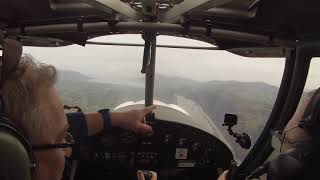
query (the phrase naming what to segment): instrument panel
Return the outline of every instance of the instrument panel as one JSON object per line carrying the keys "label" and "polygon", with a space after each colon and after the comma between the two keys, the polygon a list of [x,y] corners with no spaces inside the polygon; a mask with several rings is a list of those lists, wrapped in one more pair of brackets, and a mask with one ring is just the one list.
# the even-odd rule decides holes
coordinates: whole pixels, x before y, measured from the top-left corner
{"label": "instrument panel", "polygon": [[121,180],[136,179],[136,170],[151,170],[158,173],[158,179],[165,180],[169,180],[173,179],[178,180],[206,179],[211,180],[217,178],[219,173],[226,169],[229,169],[231,160],[233,159],[233,155],[227,146],[213,135],[194,127],[170,121],[156,119],[148,123],[153,129],[154,133],[150,135],[140,135],[130,131],[114,128],[89,138],[87,142],[81,146],[79,163],[75,179],[117,179]]}

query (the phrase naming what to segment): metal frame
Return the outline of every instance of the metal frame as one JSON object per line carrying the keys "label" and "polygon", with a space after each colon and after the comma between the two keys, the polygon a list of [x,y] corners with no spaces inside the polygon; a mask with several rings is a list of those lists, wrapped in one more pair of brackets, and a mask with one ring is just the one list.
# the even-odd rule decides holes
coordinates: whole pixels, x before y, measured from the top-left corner
{"label": "metal frame", "polygon": [[202,10],[192,11],[191,14],[209,16],[219,17],[223,17],[237,19],[250,19],[254,17],[255,17],[256,13],[257,10],[255,9],[251,11],[238,10],[223,8],[213,8],[206,10]]}
{"label": "metal frame", "polygon": [[[152,105],[153,105],[154,91],[155,66],[156,56],[156,48],[157,36],[157,32],[144,31],[141,33],[142,37],[145,41],[143,60],[143,63],[141,73],[145,73],[145,105],[146,107]],[[143,21],[156,23],[159,17],[158,10],[156,2],[156,0],[141,0],[142,6]],[[151,114],[150,114],[146,116],[147,121],[148,120],[152,120],[152,118]]]}
{"label": "metal frame", "polygon": [[209,3],[213,6],[216,6],[221,5],[232,1],[230,0],[184,0],[183,2],[177,5],[176,5],[165,14],[165,16],[160,19],[160,23],[161,22],[175,23],[179,21],[182,16],[186,13],[191,11],[192,10],[200,7],[208,3]]}
{"label": "metal frame", "polygon": [[148,37],[145,37],[146,45],[148,44],[148,46],[145,46],[144,61],[146,77],[145,82],[145,106],[148,106],[153,105],[154,89],[155,66],[156,56],[156,42],[157,38],[155,33],[152,33],[148,34]]}
{"label": "metal frame", "polygon": [[[205,47],[189,46],[185,46],[167,45],[156,45],[157,48],[166,48],[183,49],[188,49],[205,50],[224,50],[218,47]],[[142,47],[146,46],[143,44],[127,43],[123,43],[105,42],[101,42],[87,41],[86,44],[93,45],[103,45],[118,46],[135,47]]]}
{"label": "metal frame", "polygon": [[[141,31],[146,32],[151,32],[158,33],[166,35],[175,35],[187,34],[191,36],[204,36],[208,35],[208,28],[200,26],[190,26],[187,30],[184,26],[177,24],[162,23],[144,22],[120,22],[113,25],[115,27],[111,27],[108,22],[96,22],[94,23],[85,23],[81,24],[82,28],[81,28],[84,32],[93,33],[108,34],[112,33],[112,29],[116,29],[120,33],[136,33],[140,35]],[[275,37],[261,34],[257,34],[237,31],[225,29],[211,28],[210,37],[215,38],[221,38],[246,42],[250,42],[259,44],[264,45],[273,46],[294,47],[297,43],[293,40]],[[70,24],[57,24],[51,25],[29,26],[18,28],[8,28],[8,34],[14,36],[23,34],[26,35],[49,35],[52,33],[79,32],[79,23],[72,23]]]}
{"label": "metal frame", "polygon": [[295,70],[293,75],[292,82],[286,103],[284,106],[283,111],[279,120],[276,125],[275,129],[283,129],[295,113],[297,107],[304,89],[304,88],[308,75],[309,68],[311,61],[312,56],[309,52],[309,47],[299,46],[301,47],[297,47],[296,55],[296,59]]}
{"label": "metal frame", "polygon": [[110,9],[113,9],[114,11],[119,13],[127,17],[132,20],[136,20],[136,21],[140,19],[139,17],[139,13],[134,9],[125,3],[124,3],[119,0],[81,0],[81,1],[89,4],[95,7],[100,10],[105,12],[110,13]]}
{"label": "metal frame", "polygon": [[[50,5],[51,9],[55,11],[64,12],[76,12],[80,10],[89,11],[96,11],[96,8],[94,6],[90,5],[87,3],[52,3],[51,1]],[[109,11],[106,13],[112,13],[112,11],[110,8]],[[106,8],[104,12],[108,11],[107,10]]]}

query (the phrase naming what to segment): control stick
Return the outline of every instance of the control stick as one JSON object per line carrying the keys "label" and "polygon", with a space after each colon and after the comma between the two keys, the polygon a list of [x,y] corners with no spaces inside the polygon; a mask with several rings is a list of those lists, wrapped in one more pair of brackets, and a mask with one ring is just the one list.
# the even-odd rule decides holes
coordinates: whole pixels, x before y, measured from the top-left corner
{"label": "control stick", "polygon": [[143,170],[143,172],[145,180],[151,180],[152,176],[152,173],[149,171]]}
{"label": "control stick", "polygon": [[143,170],[138,170],[137,173],[137,179],[140,180],[144,180],[142,179],[147,180],[152,180],[153,174],[151,171]]}

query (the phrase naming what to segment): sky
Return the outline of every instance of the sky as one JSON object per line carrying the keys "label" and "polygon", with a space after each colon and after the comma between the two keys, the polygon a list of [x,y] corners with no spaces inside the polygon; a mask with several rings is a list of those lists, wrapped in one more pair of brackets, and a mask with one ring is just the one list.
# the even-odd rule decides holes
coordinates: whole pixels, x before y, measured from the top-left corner
{"label": "sky", "polygon": [[[233,80],[245,82],[264,82],[271,85],[279,86],[280,84],[284,66],[284,58],[249,58],[243,57],[224,51],[200,50],[179,49],[157,48],[156,71],[157,74],[180,77],[197,81],[204,82],[215,80]],[[95,81],[113,83],[123,83],[141,86],[143,81],[144,77],[140,72],[142,64],[143,47],[121,47],[109,46],[87,45],[84,47],[76,45],[50,48],[24,47],[24,53],[30,54],[38,61],[54,65],[59,69],[76,71],[93,78]],[[182,38],[166,36],[159,36],[157,42],[159,44],[193,46],[201,46],[212,47],[213,45],[204,42]],[[140,35],[113,35],[91,39],[91,41],[108,42],[137,43],[144,43]],[[320,85],[320,73],[316,70],[320,68],[318,61],[312,61],[312,65],[309,74],[306,87],[308,89],[314,89]]]}

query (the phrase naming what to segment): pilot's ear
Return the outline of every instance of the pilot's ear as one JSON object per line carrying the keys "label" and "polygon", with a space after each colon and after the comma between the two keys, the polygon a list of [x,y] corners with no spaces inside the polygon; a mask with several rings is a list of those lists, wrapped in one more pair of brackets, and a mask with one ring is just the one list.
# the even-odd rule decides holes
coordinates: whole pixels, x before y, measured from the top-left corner
{"label": "pilot's ear", "polygon": [[3,42],[3,49],[2,66],[3,68],[1,74],[1,79],[5,80],[8,76],[15,68],[18,64],[20,60],[22,53],[22,43],[13,39],[9,38],[6,38]]}

